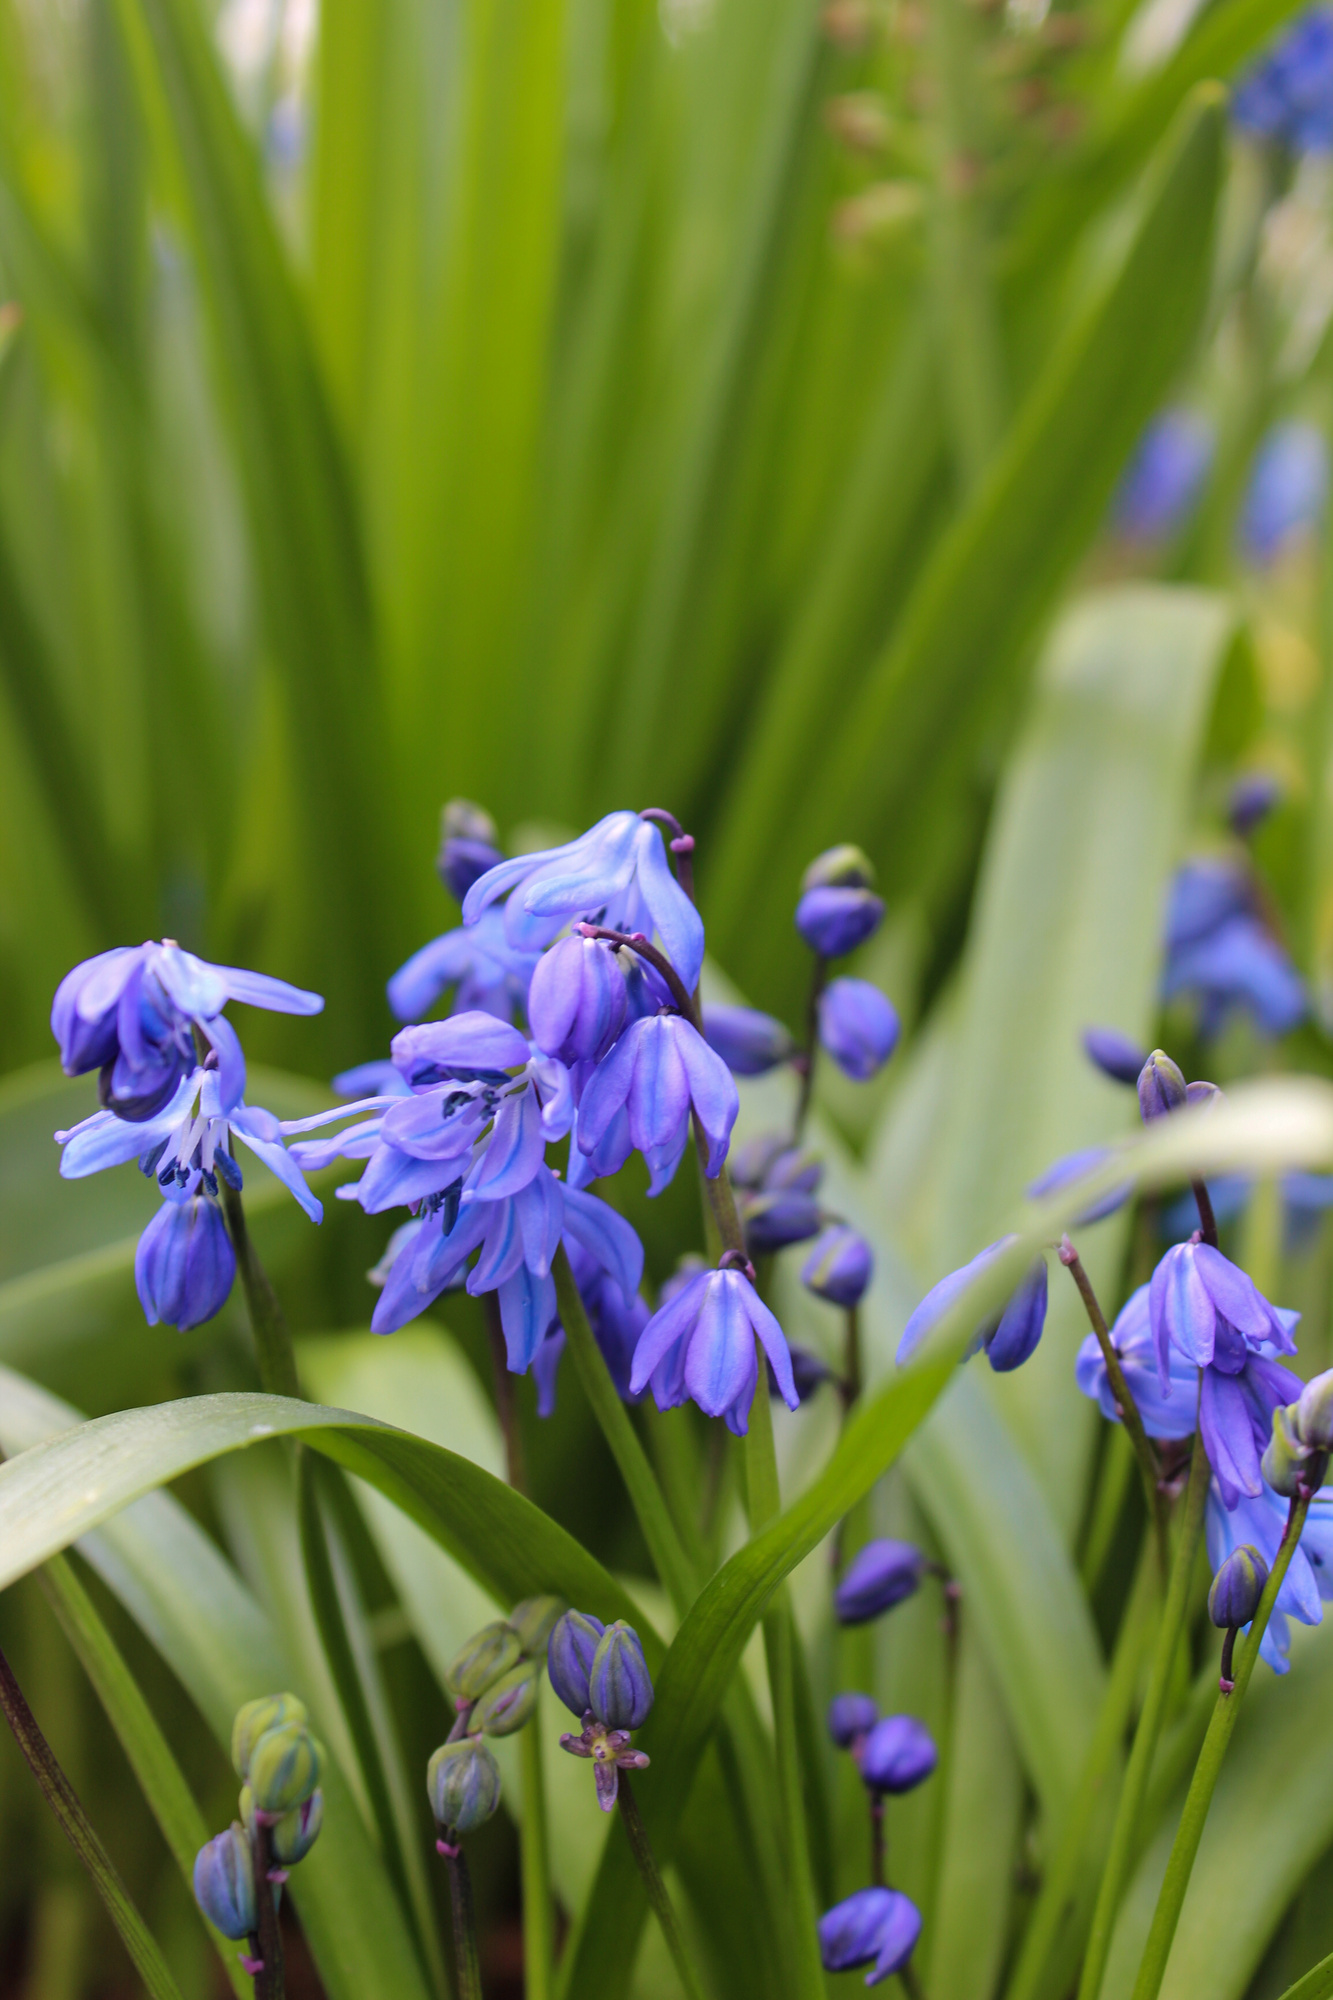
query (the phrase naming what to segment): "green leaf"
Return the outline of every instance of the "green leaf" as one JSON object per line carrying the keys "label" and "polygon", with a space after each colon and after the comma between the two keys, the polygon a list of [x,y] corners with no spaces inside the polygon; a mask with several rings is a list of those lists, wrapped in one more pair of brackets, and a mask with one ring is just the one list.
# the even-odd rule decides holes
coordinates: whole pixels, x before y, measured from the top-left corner
{"label": "green leaf", "polygon": [[1328,1996],[1333,1994],[1333,1954],[1321,1961],[1282,1995],[1280,2000],[1328,2000]]}

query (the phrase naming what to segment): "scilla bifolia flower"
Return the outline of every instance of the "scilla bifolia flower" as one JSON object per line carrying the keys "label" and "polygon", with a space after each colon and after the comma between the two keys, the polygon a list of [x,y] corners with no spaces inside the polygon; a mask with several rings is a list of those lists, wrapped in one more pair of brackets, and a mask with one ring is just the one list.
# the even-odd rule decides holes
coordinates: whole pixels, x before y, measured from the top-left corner
{"label": "scilla bifolia flower", "polygon": [[837,1747],[854,1751],[875,1726],[879,1718],[874,1698],[866,1694],[849,1692],[835,1696],[830,1703],[827,1716],[827,1727],[830,1738]]}
{"label": "scilla bifolia flower", "polygon": [[321,1789],[316,1788],[309,1798],[273,1825],[271,1834],[273,1854],[278,1863],[286,1868],[299,1864],[311,1850],[322,1829],[324,1813],[324,1796]]}
{"label": "scilla bifolia flower", "polygon": [[1147,1057],[1140,1044],[1112,1028],[1092,1027],[1084,1031],[1082,1045],[1090,1061],[1112,1080],[1128,1086],[1136,1086]]}
{"label": "scilla bifolia flower", "polygon": [[627,1014],[627,986],[614,949],[605,942],[576,935],[561,939],[539,959],[528,992],[528,1015],[533,1038],[540,1050],[570,1066],[582,1062],[599,1062],[619,1036]]}
{"label": "scilla bifolia flower", "polygon": [[[1045,1257],[1037,1258],[999,1316],[982,1324],[977,1330],[969,1354],[983,1347],[995,1372],[1009,1372],[1028,1359],[1039,1342],[1044,1325],[1048,1295]],[[1015,1240],[1008,1235],[978,1253],[970,1262],[938,1282],[925,1296],[910,1317],[898,1347],[897,1360],[901,1366],[911,1356],[974,1276]]]}
{"label": "scilla bifolia flower", "polygon": [[198,1851],[193,1868],[193,1889],[197,1904],[211,1923],[227,1938],[238,1942],[256,1932],[258,1924],[251,1845],[242,1824],[234,1821],[228,1830],[212,1838]]}
{"label": "scilla bifolia flower", "polygon": [[515,1733],[528,1720],[537,1703],[540,1680],[540,1666],[531,1659],[525,1659],[486,1689],[469,1714],[468,1731],[469,1735],[505,1736]]}
{"label": "scilla bifolia flower", "polygon": [[507,942],[501,911],[489,911],[476,926],[453,929],[420,948],[389,979],[386,990],[390,1006],[398,1021],[418,1022],[451,987],[454,991],[451,1012],[482,1011],[508,1023],[525,1012],[530,979],[538,960],[538,953],[519,951]]}
{"label": "scilla bifolia flower", "polygon": [[868,1081],[889,1059],[897,1043],[900,1029],[896,1010],[880,990],[864,980],[843,977],[831,982],[821,995],[818,1004],[819,1040],[829,1055],[852,1081]]}
{"label": "scilla bifolia flower", "polygon": [[725,1063],[682,1015],[665,1013],[632,1022],[586,1083],[578,1108],[577,1139],[580,1150],[587,1155],[601,1144],[621,1111],[626,1112],[621,1166],[632,1148],[642,1153],[650,1169],[650,1195],[657,1195],[671,1182],[685,1147],[692,1110],[707,1140],[706,1172],[711,1179],[720,1174],[739,1107],[736,1085]]}
{"label": "scilla bifolia flower", "polygon": [[871,1887],[858,1891],[823,1915],[818,1926],[822,1965],[829,1972],[849,1971],[870,1964],[865,1984],[876,1985],[902,1969],[910,1958],[923,1927],[920,1912],[905,1894],[883,1887]]}
{"label": "scilla bifolia flower", "polygon": [[561,1745],[570,1754],[594,1761],[598,1803],[603,1811],[610,1811],[617,1801],[620,1771],[646,1768],[650,1761],[646,1754],[633,1748],[630,1733],[648,1718],[655,1694],[637,1634],[621,1620],[606,1628],[592,1616],[571,1610],[553,1628],[548,1647],[548,1673],[557,1696],[583,1721],[581,1734],[562,1734]]}
{"label": "scilla bifolia flower", "polygon": [[914,1789],[933,1773],[938,1763],[938,1752],[929,1731],[915,1717],[894,1714],[879,1720],[866,1736],[857,1760],[862,1779],[868,1789],[876,1793],[899,1794]]}
{"label": "scilla bifolia flower", "polygon": [[750,1077],[762,1075],[790,1059],[796,1050],[794,1040],[784,1024],[770,1016],[748,1007],[728,1005],[706,1005],[703,1009],[704,1037],[734,1075]]}
{"label": "scilla bifolia flower", "polygon": [[658,826],[624,809],[607,816],[577,839],[563,846],[503,861],[470,887],[463,903],[464,925],[474,925],[487,908],[504,896],[504,927],[509,942],[522,950],[543,949],[568,925],[587,920],[629,934],[655,935],[688,991],[697,985],[704,954],[704,928],[697,909],[673,876]]}
{"label": "scilla bifolia flower", "polygon": [[1180,1067],[1161,1049],[1153,1051],[1145,1061],[1137,1081],[1141,1116],[1145,1122],[1184,1108],[1187,1102],[1187,1085]]}
{"label": "scilla bifolia flower", "polygon": [[289,1814],[308,1800],[317,1788],[323,1765],[323,1751],[304,1723],[294,1720],[273,1725],[257,1737],[249,1749],[246,1777],[257,1819],[271,1824]]}
{"label": "scilla bifolia flower", "polygon": [[737,1199],[738,1212],[744,1228],[746,1244],[752,1256],[769,1254],[795,1243],[807,1241],[818,1233],[823,1219],[820,1205],[814,1196],[797,1188],[775,1188],[756,1191],[740,1190]]}
{"label": "scilla bifolia flower", "polygon": [[[1178,1353],[1171,1352],[1169,1388],[1163,1393],[1156,1361],[1149,1312],[1149,1285],[1144,1283],[1130,1296],[1110,1330],[1112,1343],[1148,1436],[1164,1440],[1179,1440],[1193,1435],[1198,1388],[1197,1369]],[[1097,1335],[1089,1334],[1081,1344],[1076,1363],[1076,1382],[1082,1393],[1098,1401],[1103,1415],[1110,1421],[1122,1421]]]}
{"label": "scilla bifolia flower", "polygon": [[466,1737],[440,1746],[433,1754],[427,1766],[427,1790],[442,1849],[456,1848],[458,1836],[474,1831],[492,1817],[500,1803],[501,1782],[499,1768],[489,1747],[478,1737]]}
{"label": "scilla bifolia flower", "polygon": [[229,1297],[236,1271],[235,1254],[220,1211],[214,1202],[202,1194],[176,1199],[169,1195],[142,1234],[136,1249],[134,1272],[137,1292],[149,1326],[162,1322],[184,1332],[214,1317]]}
{"label": "scilla bifolia flower", "polygon": [[1269,1575],[1269,1566],[1260,1553],[1252,1544],[1245,1543],[1231,1552],[1214,1577],[1208,1596],[1209,1617],[1214,1625],[1223,1629],[1247,1626],[1254,1617]]}
{"label": "scilla bifolia flower", "polygon": [[[1274,1603],[1273,1612],[1260,1645],[1260,1656],[1278,1674],[1289,1671],[1289,1617],[1311,1626],[1322,1622],[1323,1603],[1333,1600],[1333,1486],[1324,1486],[1313,1496],[1299,1542]],[[1270,1569],[1275,1562],[1288,1520],[1289,1502],[1265,1484],[1257,1496],[1240,1495],[1232,1505],[1227,1505],[1216,1478],[1210,1485],[1205,1524],[1207,1550],[1211,1566],[1217,1574],[1236,1550],[1249,1544]]]}
{"label": "scilla bifolia flower", "polygon": [[[873,935],[884,917],[885,905],[869,885],[870,878],[851,879],[862,870],[852,868],[838,879],[827,879],[827,855],[814,863],[806,876],[795,916],[796,928],[809,948],[824,959],[848,955]],[[834,849],[832,855],[858,853],[855,849]]]}
{"label": "scilla bifolia flower", "polygon": [[787,1343],[777,1319],[759,1297],[746,1271],[727,1266],[697,1274],[651,1317],[640,1339],[631,1376],[631,1389],[637,1394],[650,1384],[658,1407],[666,1411],[691,1398],[709,1416],[723,1416],[735,1435],[745,1435],[757,1381],[756,1338],[761,1343],[789,1409],[799,1405]]}
{"label": "scilla bifolia flower", "polygon": [[874,1266],[873,1254],[867,1242],[854,1230],[844,1225],[832,1225],[823,1232],[813,1247],[801,1271],[801,1280],[810,1291],[833,1304],[848,1310],[858,1305],[870,1283]]}
{"label": "scilla bifolia flower", "polygon": [[914,1544],[882,1537],[868,1543],[851,1559],[834,1595],[835,1612],[840,1624],[855,1625],[874,1619],[915,1593],[930,1566],[928,1559]]}

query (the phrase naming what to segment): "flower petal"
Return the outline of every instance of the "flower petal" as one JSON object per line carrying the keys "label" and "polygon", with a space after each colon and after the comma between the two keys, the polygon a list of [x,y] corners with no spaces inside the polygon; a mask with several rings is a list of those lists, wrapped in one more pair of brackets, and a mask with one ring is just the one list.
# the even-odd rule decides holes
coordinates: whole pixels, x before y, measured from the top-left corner
{"label": "flower petal", "polygon": [[643,1246],[633,1226],[607,1203],[584,1191],[566,1186],[564,1193],[564,1230],[616,1281],[627,1300],[637,1294],[642,1277],[644,1258]]}

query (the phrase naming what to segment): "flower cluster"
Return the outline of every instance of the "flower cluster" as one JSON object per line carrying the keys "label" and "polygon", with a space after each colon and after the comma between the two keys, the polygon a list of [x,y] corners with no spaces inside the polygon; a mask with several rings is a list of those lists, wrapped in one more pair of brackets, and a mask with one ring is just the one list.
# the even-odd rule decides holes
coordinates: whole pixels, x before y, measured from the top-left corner
{"label": "flower cluster", "polygon": [[555,1625],[548,1640],[548,1672],[554,1692],[581,1722],[580,1734],[563,1733],[560,1746],[570,1754],[593,1761],[597,1800],[602,1811],[610,1811],[617,1801],[622,1773],[647,1767],[651,1759],[632,1744],[632,1735],[647,1719],[654,1702],[654,1689],[637,1633],[622,1620],[608,1627],[589,1614],[569,1610]]}
{"label": "flower cluster", "polygon": [[245,1704],[234,1718],[231,1749],[234,1768],[242,1783],[237,1821],[202,1847],[194,1864],[193,1882],[196,1899],[205,1916],[230,1940],[248,1939],[249,1951],[241,1957],[247,1973],[260,1974],[261,1899],[271,1895],[275,1909],[289,1870],[307,1856],[322,1829],[324,1805],[319,1783],[324,1751],[309,1730],[306,1706],[290,1692],[257,1698]]}
{"label": "flower cluster", "polygon": [[1243,129],[1259,137],[1283,143],[1295,152],[1327,152],[1333,150],[1333,10],[1316,6],[1301,16],[1282,36],[1273,50],[1249,70],[1234,95],[1232,110],[1235,121]]}
{"label": "flower cluster", "polygon": [[457,1858],[459,1836],[476,1829],[494,1814],[500,1801],[501,1781],[498,1765],[484,1738],[514,1735],[530,1718],[536,1706],[547,1638],[564,1608],[560,1600],[549,1595],[522,1600],[505,1619],[488,1624],[470,1638],[445,1670],[446,1685],[456,1707],[456,1721],[448,1739],[432,1754],[427,1767],[427,1790],[437,1827],[437,1849],[448,1858]]}
{"label": "flower cluster", "polygon": [[238,1191],[244,1182],[234,1143],[237,1139],[286,1185],[316,1223],[323,1210],[283,1143],[287,1128],[268,1111],[244,1102],[246,1071],[241,1044],[223,1009],[230,1000],[301,1016],[321,1011],[322,998],[267,975],[209,964],[168,941],[107,951],[75,967],[58,987],[50,1019],[65,1071],[70,1077],[98,1070],[101,1111],[55,1137],[62,1148],[61,1175],[71,1180],[136,1159],[145,1175],[156,1182],[164,1204],[140,1237],[135,1266],[136,1285],[149,1325],[163,1321],[184,1331],[214,1316],[229,1296],[237,1266],[219,1204],[223,1187]]}
{"label": "flower cluster", "polygon": [[1251,870],[1240,856],[1195,859],[1182,866],[1174,880],[1167,912],[1162,990],[1164,1000],[1187,995],[1199,1004],[1199,1030],[1206,1039],[1215,1036],[1233,1009],[1244,1009],[1267,1035],[1281,1035],[1303,1020],[1308,1006],[1304,985],[1285,950],[1261,914],[1258,889]]}
{"label": "flower cluster", "polygon": [[[921,1914],[909,1897],[885,1885],[884,1798],[905,1794],[923,1783],[938,1766],[938,1751],[930,1734],[916,1718],[901,1713],[881,1717],[873,1698],[860,1692],[835,1695],[828,1710],[827,1727],[834,1745],[850,1752],[870,1799],[873,1883],[834,1906],[819,1921],[820,1956],[826,1970],[833,1972],[871,1966],[865,1983],[871,1986],[902,1970],[912,1955],[922,1928]],[[881,1545],[901,1549],[907,1545]]]}

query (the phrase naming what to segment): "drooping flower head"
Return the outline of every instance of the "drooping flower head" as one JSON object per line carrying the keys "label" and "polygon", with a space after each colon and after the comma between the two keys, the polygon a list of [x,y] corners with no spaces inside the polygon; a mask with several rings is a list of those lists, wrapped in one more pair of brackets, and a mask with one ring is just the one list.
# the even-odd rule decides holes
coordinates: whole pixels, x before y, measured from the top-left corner
{"label": "drooping flower head", "polygon": [[1136,1085],[1147,1056],[1140,1044],[1113,1028],[1093,1026],[1085,1030],[1082,1039],[1084,1051],[1097,1068],[1113,1080],[1132,1087]]}
{"label": "drooping flower head", "polygon": [[[1281,1585],[1260,1648],[1260,1656],[1279,1675],[1289,1671],[1289,1617],[1311,1626],[1322,1622],[1324,1603],[1333,1600],[1333,1485],[1326,1485],[1313,1497],[1299,1544]],[[1263,1483],[1257,1495],[1243,1494],[1229,1504],[1215,1478],[1210,1487],[1204,1528],[1210,1565],[1217,1574],[1237,1549],[1250,1544],[1269,1569],[1275,1562],[1288,1517],[1288,1502]]]}
{"label": "drooping flower head", "polygon": [[[1045,1257],[1036,1259],[1000,1314],[980,1324],[968,1351],[969,1355],[983,1347],[995,1372],[1007,1372],[1021,1365],[1035,1350],[1044,1327],[1048,1293]],[[976,1275],[1016,1240],[1011,1234],[986,1247],[962,1267],[943,1278],[926,1294],[909,1319],[896,1352],[899,1366],[907,1361]]]}
{"label": "drooping flower head", "polygon": [[938,1751],[931,1735],[922,1723],[912,1716],[899,1714],[881,1718],[868,1733],[860,1749],[857,1761],[862,1779],[869,1790],[879,1793],[900,1794],[914,1789],[933,1773],[938,1763]]}
{"label": "drooping flower head", "polygon": [[[707,1141],[706,1173],[713,1179],[720,1173],[739,1106],[735,1083],[725,1063],[681,1014],[664,1012],[632,1022],[586,1082],[578,1105],[577,1146],[586,1155],[601,1152],[603,1173],[617,1171],[633,1149],[642,1153],[650,1169],[650,1195],[659,1194],[671,1181],[687,1143],[691,1114],[696,1117]],[[614,1134],[618,1135],[610,1161],[602,1150]]]}
{"label": "drooping flower head", "polygon": [[141,1235],[135,1254],[135,1285],[149,1325],[163,1322],[184,1332],[212,1318],[227,1301],[235,1278],[236,1258],[218,1205],[204,1193],[178,1197],[173,1187]]}
{"label": "drooping flower head", "polygon": [[755,1343],[759,1339],[789,1409],[799,1407],[789,1351],[779,1322],[758,1295],[748,1274],[736,1268],[706,1269],[688,1281],[651,1317],[640,1338],[631,1375],[631,1389],[637,1393],[650,1385],[659,1409],[672,1409],[690,1398],[710,1416],[723,1416],[735,1435],[745,1435],[758,1377]]}

